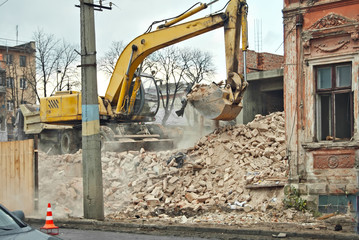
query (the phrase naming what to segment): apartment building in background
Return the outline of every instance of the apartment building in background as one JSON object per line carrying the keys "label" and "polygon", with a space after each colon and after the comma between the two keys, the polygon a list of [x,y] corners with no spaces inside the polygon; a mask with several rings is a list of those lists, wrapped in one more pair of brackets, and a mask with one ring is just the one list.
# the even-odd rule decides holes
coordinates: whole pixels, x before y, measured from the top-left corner
{"label": "apartment building in background", "polygon": [[16,109],[23,103],[30,103],[35,104],[36,100],[36,95],[30,84],[36,76],[36,51],[35,42],[30,42],[19,45],[13,46],[8,46],[0,45],[0,54],[3,58],[0,62],[0,69],[5,72],[0,79],[0,113],[4,113],[6,111],[5,121],[9,140],[13,139],[13,124],[15,119]]}

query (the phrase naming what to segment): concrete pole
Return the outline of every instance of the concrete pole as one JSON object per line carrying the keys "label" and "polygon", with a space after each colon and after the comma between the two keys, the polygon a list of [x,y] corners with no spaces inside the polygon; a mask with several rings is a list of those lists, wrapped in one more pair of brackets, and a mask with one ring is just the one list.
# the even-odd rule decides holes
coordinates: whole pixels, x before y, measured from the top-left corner
{"label": "concrete pole", "polygon": [[81,53],[82,97],[82,153],[83,175],[83,195],[84,217],[90,219],[104,220],[103,190],[101,158],[100,141],[99,107],[98,103],[96,59],[95,32],[93,0],[80,0],[80,6],[81,12],[80,16],[81,24]]}

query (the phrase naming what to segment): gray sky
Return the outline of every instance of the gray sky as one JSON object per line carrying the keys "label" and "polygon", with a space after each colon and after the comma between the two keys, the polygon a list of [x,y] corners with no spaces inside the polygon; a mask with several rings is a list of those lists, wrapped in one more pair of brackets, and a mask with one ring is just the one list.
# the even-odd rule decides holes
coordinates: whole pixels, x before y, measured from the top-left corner
{"label": "gray sky", "polygon": [[[1,20],[0,45],[7,45],[12,46],[16,44],[16,26],[18,26],[18,44],[31,41],[33,34],[37,29],[41,29],[46,33],[53,34],[58,38],[62,38],[71,43],[79,45],[80,39],[80,10],[74,5],[79,4],[79,0],[0,0],[0,12]],[[198,1],[184,0],[179,1],[171,0],[111,0],[116,4],[111,11],[96,12],[95,16],[96,26],[96,40],[98,57],[102,56],[112,42],[121,40],[125,43],[144,33],[150,24],[154,21],[175,16],[183,12]],[[247,0],[249,8],[248,22],[249,26],[249,49],[256,50],[254,36],[262,36],[262,43],[261,48],[262,52],[268,52],[276,54],[283,54],[283,35],[282,16],[283,0]],[[176,45],[180,47],[189,46],[213,53],[218,78],[225,79],[225,67],[223,29],[219,29]],[[219,0],[209,8],[195,15],[196,18],[205,16],[220,9],[226,4],[227,0]],[[98,78],[100,95],[104,94],[109,79],[100,74]],[[261,29],[254,30],[254,19],[261,21],[262,25]],[[209,0],[201,0],[207,4]]]}

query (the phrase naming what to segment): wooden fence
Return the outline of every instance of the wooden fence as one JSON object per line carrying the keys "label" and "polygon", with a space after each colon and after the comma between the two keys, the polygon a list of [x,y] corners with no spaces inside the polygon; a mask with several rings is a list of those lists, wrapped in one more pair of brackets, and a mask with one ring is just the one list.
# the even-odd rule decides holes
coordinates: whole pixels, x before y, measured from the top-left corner
{"label": "wooden fence", "polygon": [[0,142],[0,203],[2,204],[10,210],[23,210],[27,214],[33,213],[34,208],[35,186],[34,169],[34,141],[32,140],[4,142]]}

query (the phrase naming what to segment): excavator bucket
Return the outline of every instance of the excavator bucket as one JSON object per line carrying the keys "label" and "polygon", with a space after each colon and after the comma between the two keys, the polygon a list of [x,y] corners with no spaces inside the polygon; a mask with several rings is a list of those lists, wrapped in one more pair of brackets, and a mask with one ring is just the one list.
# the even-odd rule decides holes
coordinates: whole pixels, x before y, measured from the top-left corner
{"label": "excavator bucket", "polygon": [[242,103],[234,104],[230,101],[229,101],[227,96],[230,94],[226,89],[222,89],[214,83],[210,85],[200,85],[194,87],[191,93],[187,94],[187,100],[200,114],[206,118],[214,120],[220,120],[227,121],[234,120],[240,112],[242,108]]}

